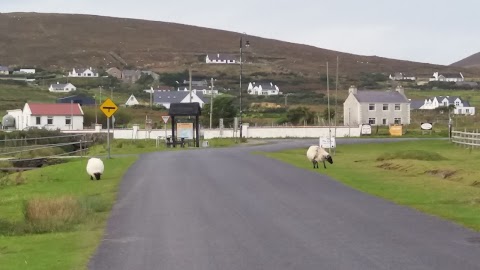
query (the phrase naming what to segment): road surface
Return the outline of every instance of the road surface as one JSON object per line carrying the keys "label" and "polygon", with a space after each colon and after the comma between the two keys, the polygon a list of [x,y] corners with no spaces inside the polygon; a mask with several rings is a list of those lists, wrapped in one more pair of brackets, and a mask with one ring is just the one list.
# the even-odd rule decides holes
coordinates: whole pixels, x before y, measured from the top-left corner
{"label": "road surface", "polygon": [[[480,269],[480,234],[456,225],[354,190],[318,173],[297,168],[249,152],[259,150],[272,151],[290,147],[307,147],[317,141],[284,141],[273,145],[154,153],[143,155],[138,162],[129,169],[121,185],[118,200],[113,209],[104,238],[89,265],[90,269],[115,269],[216,270],[343,269],[416,269],[449,270]],[[338,145],[346,142],[338,139]]]}

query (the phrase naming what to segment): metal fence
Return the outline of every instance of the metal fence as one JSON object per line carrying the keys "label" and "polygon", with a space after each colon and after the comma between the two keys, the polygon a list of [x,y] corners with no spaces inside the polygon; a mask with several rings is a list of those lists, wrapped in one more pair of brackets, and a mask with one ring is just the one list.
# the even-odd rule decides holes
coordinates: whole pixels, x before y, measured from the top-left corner
{"label": "metal fence", "polygon": [[476,147],[480,147],[480,134],[477,129],[475,132],[469,132],[465,129],[464,131],[460,131],[452,130],[451,134],[451,138],[450,138],[453,143],[467,147],[475,148]]}

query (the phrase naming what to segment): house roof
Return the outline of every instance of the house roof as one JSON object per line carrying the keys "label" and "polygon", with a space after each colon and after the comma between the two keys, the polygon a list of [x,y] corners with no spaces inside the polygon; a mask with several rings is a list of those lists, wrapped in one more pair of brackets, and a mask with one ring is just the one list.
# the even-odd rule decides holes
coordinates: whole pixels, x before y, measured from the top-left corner
{"label": "house roof", "polygon": [[234,55],[228,54],[220,54],[216,53],[218,54],[207,54],[209,59],[211,60],[224,61],[232,61],[236,59]]}
{"label": "house roof", "polygon": [[86,71],[88,69],[90,69],[92,72],[97,73],[97,70],[93,68],[74,68],[77,74],[78,73],[82,73]]}
{"label": "house roof", "polygon": [[57,89],[62,90],[69,84],[51,84],[50,87],[54,89]]}
{"label": "house roof", "polygon": [[405,96],[396,91],[388,90],[390,91],[384,91],[364,90],[358,90],[357,94],[353,94],[359,102],[364,103],[368,102],[377,103],[385,102],[386,103],[408,103],[408,101]]}
{"label": "house roof", "polygon": [[63,115],[67,116],[72,115],[79,116],[83,115],[83,111],[81,109],[79,104],[75,103],[76,104],[54,103],[27,103],[33,115],[50,116],[63,116]]}
{"label": "house roof", "polygon": [[261,86],[262,88],[262,90],[277,90],[275,86],[276,86],[276,85],[270,82],[261,82],[257,83],[253,82],[252,85],[253,87],[257,87]]}
{"label": "house roof", "polygon": [[461,78],[463,77],[459,74],[461,73],[440,73],[439,76],[443,75],[446,78]]}
{"label": "house roof", "polygon": [[423,100],[411,100],[410,103],[410,109],[421,109],[419,108],[425,104],[425,101]]}
{"label": "house roof", "polygon": [[9,68],[5,66],[0,66],[0,71],[9,71]]}
{"label": "house roof", "polygon": [[[154,103],[178,103],[182,101],[183,99],[189,95],[189,91],[155,91],[153,97]],[[204,102],[204,98],[203,93],[199,92],[196,93],[192,92],[192,95],[196,95],[197,96]]]}

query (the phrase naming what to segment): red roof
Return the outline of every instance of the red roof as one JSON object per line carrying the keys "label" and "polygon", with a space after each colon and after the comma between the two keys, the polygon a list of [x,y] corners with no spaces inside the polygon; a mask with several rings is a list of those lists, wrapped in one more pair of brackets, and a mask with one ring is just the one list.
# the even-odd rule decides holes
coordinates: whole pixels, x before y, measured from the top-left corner
{"label": "red roof", "polygon": [[80,116],[84,114],[80,107],[78,103],[69,104],[61,103],[52,103],[48,104],[38,103],[27,103],[33,115],[50,116],[67,116],[71,115]]}

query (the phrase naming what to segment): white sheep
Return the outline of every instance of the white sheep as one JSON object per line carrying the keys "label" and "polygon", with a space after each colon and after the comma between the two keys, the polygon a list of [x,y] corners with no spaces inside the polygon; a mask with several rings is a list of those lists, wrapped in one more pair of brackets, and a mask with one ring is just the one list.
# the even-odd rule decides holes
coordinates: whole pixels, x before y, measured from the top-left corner
{"label": "white sheep", "polygon": [[331,164],[333,164],[333,160],[330,154],[321,147],[317,145],[313,145],[308,148],[306,155],[309,160],[313,163],[313,168],[318,168],[318,162],[322,160],[325,170],[326,168],[325,160],[326,160]]}
{"label": "white sheep", "polygon": [[86,168],[87,172],[90,176],[90,178],[92,181],[94,177],[96,180],[100,180],[102,173],[103,175],[104,169],[104,164],[102,160],[98,158],[90,158],[88,161]]}

